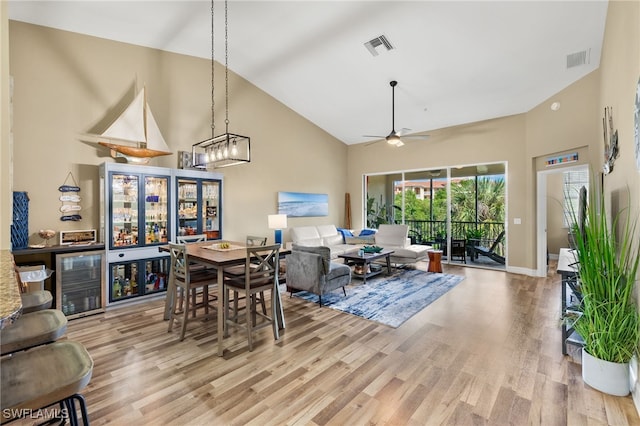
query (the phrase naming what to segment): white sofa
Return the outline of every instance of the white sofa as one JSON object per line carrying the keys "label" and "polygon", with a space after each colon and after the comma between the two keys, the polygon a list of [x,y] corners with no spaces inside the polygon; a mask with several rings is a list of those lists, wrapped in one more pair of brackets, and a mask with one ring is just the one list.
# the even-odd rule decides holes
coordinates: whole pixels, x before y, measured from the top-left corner
{"label": "white sofa", "polygon": [[348,252],[356,251],[363,246],[343,243],[343,236],[334,225],[319,225],[317,226],[310,226],[294,227],[290,229],[290,235],[293,243],[302,246],[322,246],[329,247],[330,251],[331,259],[336,259],[338,255]]}
{"label": "white sofa", "polygon": [[375,244],[386,249],[394,250],[390,257],[391,263],[398,264],[411,264],[428,257],[428,251],[432,249],[432,246],[424,245],[412,245],[408,233],[408,225],[403,225],[381,224],[375,234]]}

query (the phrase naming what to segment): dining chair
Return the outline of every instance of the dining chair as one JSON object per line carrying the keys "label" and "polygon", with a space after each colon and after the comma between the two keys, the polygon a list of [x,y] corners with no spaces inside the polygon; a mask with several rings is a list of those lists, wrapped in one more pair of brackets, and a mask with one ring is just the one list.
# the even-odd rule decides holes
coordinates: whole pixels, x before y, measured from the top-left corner
{"label": "dining chair", "polygon": [[[196,309],[204,309],[204,319],[208,319],[211,315],[209,315],[209,309],[215,311],[215,305],[210,303],[208,290],[209,286],[215,286],[217,282],[217,274],[216,270],[197,268],[192,269],[192,264],[190,263],[185,244],[169,243],[170,259],[170,273],[168,291],[167,297],[170,302],[168,332],[172,331],[174,320],[177,320],[177,316],[182,312],[180,340],[184,340],[187,324],[190,320],[188,315],[191,310],[192,314],[191,320],[196,318]],[[202,300],[198,304],[195,297],[185,297],[179,302],[176,294],[180,291],[186,295],[193,294],[195,289],[201,289]]]}
{"label": "dining chair", "polygon": [[[207,241],[207,234],[196,234],[194,235],[187,235],[177,236],[176,240],[178,244],[198,243],[200,242]],[[192,272],[199,269],[210,269],[209,267],[201,263],[194,262],[190,262],[190,269]],[[196,304],[197,293],[198,289],[195,288],[191,291],[192,305]],[[181,288],[178,295],[180,306],[182,306],[184,296]],[[195,318],[195,310],[192,314]]]}
{"label": "dining chair", "polygon": [[187,235],[177,236],[176,239],[177,243],[182,244],[193,242],[198,242],[207,241],[207,237],[206,234],[197,234],[195,235]]}
{"label": "dining chair", "polygon": [[[247,235],[245,242],[247,247],[261,246],[265,246],[267,241],[267,237],[259,236]],[[229,276],[242,276],[245,272],[245,265],[237,265],[225,269],[225,274]],[[266,303],[264,299],[264,294],[260,293],[258,296],[258,300],[262,306],[263,312],[266,316],[267,311],[266,308]],[[234,312],[237,312],[239,308],[238,305],[239,300],[242,300],[237,292],[234,292]]]}
{"label": "dining chair", "polygon": [[[278,296],[275,292],[279,291],[278,284],[278,277],[280,244],[265,246],[250,246],[246,248],[246,255],[243,275],[227,275],[225,272],[223,293],[225,310],[224,335],[228,335],[228,326],[244,328],[247,332],[249,351],[253,350],[253,332],[264,327],[271,325],[273,329],[274,339],[279,340],[276,299]],[[233,316],[229,315],[229,291],[236,293],[243,293],[246,301],[244,322],[242,322],[237,310],[234,310]],[[264,312],[258,312],[256,308],[256,295],[271,291],[270,303],[271,309],[270,315]]]}

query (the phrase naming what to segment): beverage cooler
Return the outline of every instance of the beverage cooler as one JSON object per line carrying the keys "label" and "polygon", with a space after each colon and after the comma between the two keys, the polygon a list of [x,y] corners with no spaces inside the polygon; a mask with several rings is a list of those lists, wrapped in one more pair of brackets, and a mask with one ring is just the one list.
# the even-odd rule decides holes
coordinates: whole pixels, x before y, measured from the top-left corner
{"label": "beverage cooler", "polygon": [[220,204],[222,187],[221,180],[211,176],[203,177],[203,172],[179,170],[176,177],[177,199],[177,210],[176,233],[181,236],[186,235],[206,234],[208,239],[221,239],[221,208]]}
{"label": "beverage cooler", "polygon": [[118,302],[165,292],[169,273],[169,253],[159,251],[158,247],[172,241],[180,234],[184,235],[207,234],[209,239],[221,238],[221,212],[222,178],[220,174],[194,170],[185,170],[115,163],[105,163],[100,167],[101,189],[101,210],[100,235],[105,243],[107,263],[105,278],[108,303]]}
{"label": "beverage cooler", "polygon": [[103,281],[104,261],[104,251],[100,250],[88,251],[59,254],[55,255],[56,263],[56,306],[69,318],[74,318],[104,311],[105,302]]}

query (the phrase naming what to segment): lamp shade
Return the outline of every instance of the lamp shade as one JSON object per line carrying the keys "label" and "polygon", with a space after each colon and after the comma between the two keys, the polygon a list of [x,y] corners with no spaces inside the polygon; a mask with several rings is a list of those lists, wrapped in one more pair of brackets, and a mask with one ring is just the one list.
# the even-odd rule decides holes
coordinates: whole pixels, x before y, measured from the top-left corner
{"label": "lamp shade", "polygon": [[287,215],[285,214],[275,214],[271,215],[268,215],[268,225],[269,229],[282,229],[287,228]]}

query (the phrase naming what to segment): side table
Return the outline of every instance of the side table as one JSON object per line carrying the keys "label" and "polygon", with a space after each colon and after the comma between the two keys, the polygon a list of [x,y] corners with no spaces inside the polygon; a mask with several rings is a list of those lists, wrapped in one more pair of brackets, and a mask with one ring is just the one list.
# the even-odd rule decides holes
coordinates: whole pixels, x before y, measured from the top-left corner
{"label": "side table", "polygon": [[443,272],[442,267],[441,261],[443,252],[442,250],[428,250],[429,263],[428,268],[428,272],[441,273]]}

